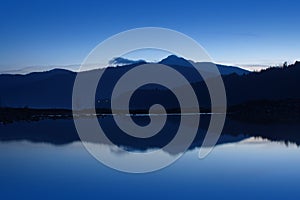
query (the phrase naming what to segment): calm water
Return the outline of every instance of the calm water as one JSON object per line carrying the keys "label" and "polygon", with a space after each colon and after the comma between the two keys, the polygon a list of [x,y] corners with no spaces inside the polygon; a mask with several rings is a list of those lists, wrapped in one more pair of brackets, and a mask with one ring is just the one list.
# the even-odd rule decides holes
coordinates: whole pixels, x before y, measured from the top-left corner
{"label": "calm water", "polygon": [[[38,139],[14,137],[3,136],[0,145],[0,191],[1,199],[64,199],[68,198],[75,199],[110,199],[114,198],[123,199],[186,199],[190,198],[207,199],[299,199],[300,179],[300,150],[295,143],[285,141],[272,141],[256,136],[242,136],[237,134],[221,138],[223,142],[216,146],[212,153],[202,161],[198,157],[198,148],[192,148],[182,157],[169,167],[155,172],[144,174],[129,174],[116,171],[101,164],[90,155],[79,141],[66,142],[60,145],[48,141],[43,138],[44,142],[39,141]],[[60,121],[41,121],[29,123],[18,123],[0,127],[2,135],[6,135],[12,131],[26,132],[35,129],[38,133],[43,128],[56,125],[61,126]],[[68,127],[69,122],[63,121],[64,127]],[[106,149],[111,147],[102,144]],[[262,128],[258,130],[266,130]]]}

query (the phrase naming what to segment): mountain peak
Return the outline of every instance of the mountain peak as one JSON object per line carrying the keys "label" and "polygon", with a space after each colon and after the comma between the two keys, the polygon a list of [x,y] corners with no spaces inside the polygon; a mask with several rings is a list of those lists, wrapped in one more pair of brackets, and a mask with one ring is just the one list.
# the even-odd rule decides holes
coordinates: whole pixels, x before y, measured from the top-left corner
{"label": "mountain peak", "polygon": [[191,63],[187,60],[181,57],[179,57],[175,55],[169,55],[169,56],[160,61],[159,64],[171,65],[176,66],[191,66]]}
{"label": "mountain peak", "polygon": [[[159,62],[159,64],[162,64],[172,66],[189,67],[193,67],[193,65],[197,67],[201,67],[202,71],[203,70],[205,69],[209,71],[210,65],[212,63],[206,62],[201,62],[197,63],[192,61],[189,61],[181,57],[175,56],[177,55],[171,55],[167,57]],[[215,64],[218,69],[222,75],[225,75],[235,73],[239,75],[241,75],[249,73],[250,72],[246,70],[238,67],[222,65],[220,64]]]}

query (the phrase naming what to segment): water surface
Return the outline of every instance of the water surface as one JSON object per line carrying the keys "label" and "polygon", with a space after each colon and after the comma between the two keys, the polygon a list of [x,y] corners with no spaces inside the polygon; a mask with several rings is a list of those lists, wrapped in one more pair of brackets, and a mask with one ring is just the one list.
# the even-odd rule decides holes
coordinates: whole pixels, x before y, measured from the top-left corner
{"label": "water surface", "polygon": [[[293,130],[291,125],[271,125],[265,126],[232,122],[223,129],[226,133],[221,136],[221,140],[209,156],[201,160],[198,157],[199,144],[195,143],[182,157],[169,167],[155,172],[144,174],[131,174],[120,172],[105,166],[92,157],[75,137],[67,137],[54,141],[50,133],[63,127],[60,132],[53,133],[56,137],[70,130],[72,125],[72,121],[61,121],[45,120],[38,122],[21,122],[1,127],[0,158],[1,162],[0,169],[0,191],[2,199],[64,199],[68,198],[77,199],[110,199],[114,198],[123,199],[188,199],[192,198],[207,199],[299,199],[300,165],[300,151],[295,140],[268,138],[272,131],[277,134],[285,128],[287,135],[294,135],[299,130],[295,124]],[[99,144],[108,150],[111,146],[104,144]],[[108,152],[123,156],[112,150]],[[238,126],[246,128],[238,130]],[[10,133],[16,133],[9,138]],[[27,131],[31,131],[26,138]],[[170,152],[165,152],[171,156]],[[249,135],[252,131],[253,135]]]}

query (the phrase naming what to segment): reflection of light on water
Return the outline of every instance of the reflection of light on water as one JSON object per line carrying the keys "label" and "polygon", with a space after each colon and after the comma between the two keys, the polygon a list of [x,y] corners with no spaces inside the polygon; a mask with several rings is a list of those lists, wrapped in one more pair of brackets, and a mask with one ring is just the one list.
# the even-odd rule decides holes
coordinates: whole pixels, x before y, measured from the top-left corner
{"label": "reflection of light on water", "polygon": [[[267,139],[260,137],[249,137],[238,142],[234,142],[221,144],[216,145],[215,148],[216,150],[224,148],[234,148],[232,149],[248,147],[255,148],[261,147],[264,148],[279,148],[284,147],[284,148],[288,147],[290,149],[299,149],[299,146],[298,148],[297,144],[291,142],[277,141],[271,141]],[[197,150],[199,148],[198,146]],[[205,148],[207,147],[202,147]]]}
{"label": "reflection of light on water", "polygon": [[[267,139],[260,137],[249,137],[237,142],[238,141],[235,141],[227,143],[219,144],[214,147],[217,151],[218,150],[226,148],[230,148],[234,149],[247,147],[256,148],[260,147],[267,148],[279,148],[283,147],[284,149],[287,147],[290,149],[299,149],[299,146],[298,148],[297,144],[291,142],[277,141],[271,141]],[[200,146],[195,149],[199,150]],[[208,148],[204,146],[203,146],[202,148]]]}
{"label": "reflection of light on water", "polygon": [[[119,147],[105,144],[99,144],[87,142],[84,142],[85,146],[88,146],[90,150],[91,148],[92,150],[97,153],[94,155],[101,155],[101,158],[108,163],[112,165],[116,164],[117,165],[125,169],[130,169],[133,167],[139,168],[143,166],[151,167],[152,166],[156,166],[158,162],[162,162],[167,160],[172,160],[175,158],[173,157],[178,157],[178,155],[172,155],[164,151],[157,151],[159,152],[155,156],[149,156],[141,162],[140,161],[139,166],[132,166],[133,163],[137,163],[136,161],[136,157],[132,156],[135,152],[130,151],[121,151]],[[145,154],[149,154],[151,155],[152,150],[154,149],[149,149],[142,152]]]}
{"label": "reflection of light on water", "polygon": [[290,142],[276,141],[271,141],[267,139],[260,137],[252,137],[248,138],[238,143],[243,144],[251,144],[256,145],[254,144],[261,145],[267,145],[278,144],[287,146],[293,148],[298,148],[298,146],[294,143]]}
{"label": "reflection of light on water", "polygon": [[249,138],[248,138],[244,140],[243,140],[240,142],[238,143],[251,144],[264,144],[269,143],[271,142],[267,139],[266,139],[259,137],[251,137]]}
{"label": "reflection of light on water", "polygon": [[[104,144],[100,144],[88,142],[81,142],[84,143],[86,145],[88,145],[95,150],[96,150],[102,153],[102,154],[106,153],[108,154],[123,155],[127,155],[126,149],[127,151],[128,149],[128,153],[131,152],[129,153],[135,152],[139,152],[148,153],[156,150],[160,148],[149,148],[146,150],[139,150],[131,148],[125,147],[120,146],[122,150],[120,150],[120,147],[113,145]],[[176,156],[176,155],[168,153],[169,152],[162,151],[162,152],[160,155],[164,157],[172,157]],[[124,150],[126,151],[121,151]],[[78,143],[77,141],[76,143]],[[72,144],[74,144],[73,142]]]}
{"label": "reflection of light on water", "polygon": [[[234,146],[220,145],[203,160],[198,160],[198,150],[194,149],[188,152],[171,166],[160,171],[145,175],[131,175],[119,173],[104,166],[97,162],[84,150],[81,141],[65,145],[53,145],[45,143],[34,143],[26,141],[10,142],[0,142],[1,196],[5,193],[11,195],[16,194],[16,190],[26,191],[22,195],[37,191],[48,195],[53,199],[57,198],[66,199],[72,197],[82,197],[87,194],[97,195],[94,199],[110,199],[131,198],[133,194],[144,199],[152,199],[158,196],[167,199],[190,199],[199,198],[199,195],[205,199],[236,199],[243,199],[246,194],[249,199],[256,199],[260,195],[266,199],[293,199],[294,195],[298,194],[300,177],[299,168],[300,163],[299,150],[275,143],[266,141],[266,145],[274,146],[274,148],[261,150],[255,143],[247,143],[248,139]],[[108,152],[115,150],[106,145],[101,145],[102,149]],[[250,138],[250,141],[265,141],[260,138]],[[109,152],[117,154],[119,152]],[[8,187],[12,189],[4,190]]]}
{"label": "reflection of light on water", "polygon": [[[209,112],[205,113],[191,112],[186,112],[184,113],[153,113],[135,114],[124,114],[120,113],[114,114],[104,114],[102,113],[98,114],[86,113],[82,114],[78,114],[74,113],[73,116],[76,117],[84,117],[93,116],[97,116],[101,117],[102,116],[117,116],[136,117],[153,116],[190,116],[207,115],[224,115],[227,113],[213,113]],[[48,115],[49,117],[58,116],[62,116],[60,115]]]}

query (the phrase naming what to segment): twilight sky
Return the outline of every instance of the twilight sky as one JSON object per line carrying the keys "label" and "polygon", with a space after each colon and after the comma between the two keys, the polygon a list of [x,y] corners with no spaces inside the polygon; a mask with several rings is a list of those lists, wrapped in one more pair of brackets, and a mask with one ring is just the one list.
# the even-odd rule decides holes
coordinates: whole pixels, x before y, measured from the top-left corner
{"label": "twilight sky", "polygon": [[[66,67],[80,64],[88,54],[98,43],[119,32],[134,28],[151,26],[169,28],[183,33],[193,38],[203,46],[215,62],[220,63],[237,65],[243,67],[271,65],[276,65],[286,61],[291,63],[300,59],[300,26],[299,1],[263,1],[259,0],[243,1],[210,0],[202,1],[164,1],[160,0],[144,1],[68,1],[48,0],[37,1],[29,0],[23,1],[5,0],[0,3],[0,72],[35,66],[42,70],[50,66],[62,66]],[[145,54],[141,57],[134,57],[139,54],[133,54],[127,58],[153,60]]]}

